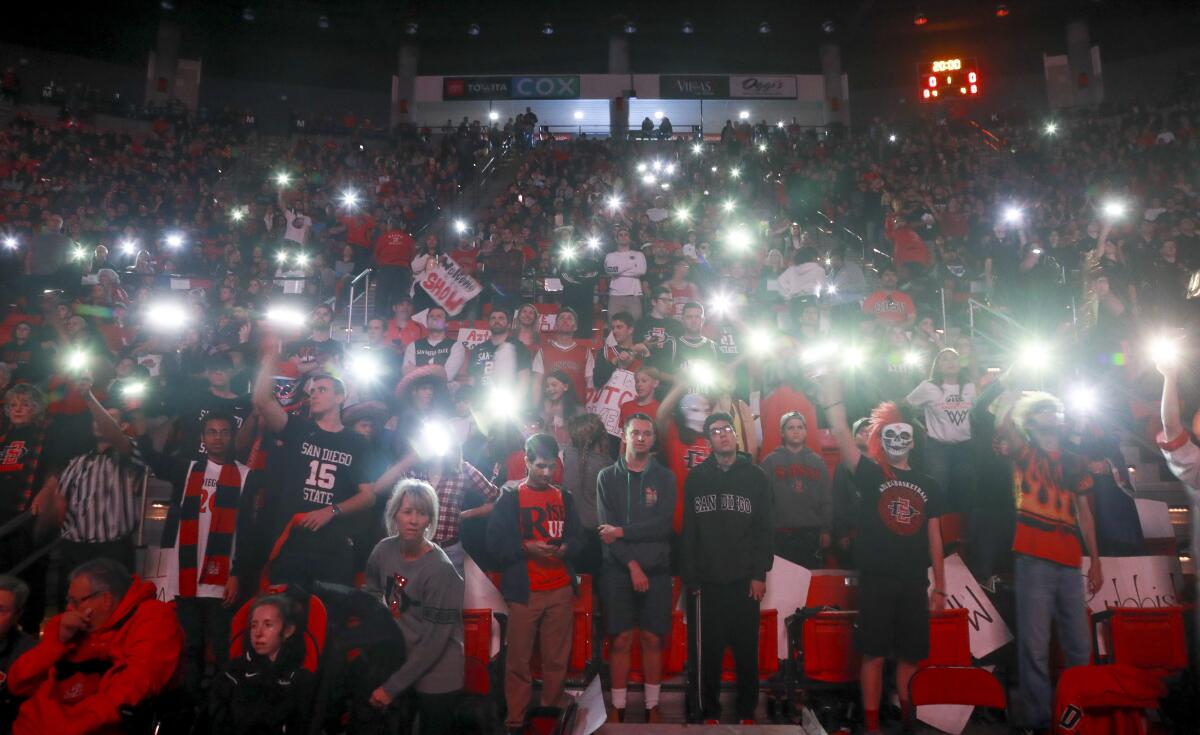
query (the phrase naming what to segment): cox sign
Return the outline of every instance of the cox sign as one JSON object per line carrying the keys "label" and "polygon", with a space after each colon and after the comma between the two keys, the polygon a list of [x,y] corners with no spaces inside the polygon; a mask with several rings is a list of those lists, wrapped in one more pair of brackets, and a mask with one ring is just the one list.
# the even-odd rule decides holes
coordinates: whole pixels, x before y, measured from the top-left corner
{"label": "cox sign", "polygon": [[580,97],[580,76],[534,76],[532,77],[513,77],[512,82],[512,99],[574,99]]}

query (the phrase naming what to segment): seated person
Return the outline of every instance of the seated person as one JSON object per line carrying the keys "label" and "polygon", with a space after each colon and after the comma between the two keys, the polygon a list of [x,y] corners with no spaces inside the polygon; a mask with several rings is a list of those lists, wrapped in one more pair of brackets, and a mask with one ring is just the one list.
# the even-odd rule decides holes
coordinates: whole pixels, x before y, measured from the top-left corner
{"label": "seated person", "polygon": [[35,646],[36,640],[21,629],[18,623],[25,608],[30,592],[29,587],[18,578],[8,575],[0,575],[0,732],[10,732],[21,701],[9,693],[4,683],[9,668],[21,655]]}
{"label": "seated person", "polygon": [[225,734],[303,732],[307,729],[316,683],[315,675],[303,667],[304,647],[296,634],[294,603],[284,595],[265,595],[254,601],[250,613],[243,655],[229,662],[222,675],[214,679],[211,696],[212,732]]}
{"label": "seated person", "polygon": [[121,721],[121,709],[139,705],[162,692],[178,668],[184,638],[172,607],[156,599],[155,585],[130,574],[120,563],[103,557],[83,563],[70,573],[66,611],[48,621],[41,641],[9,668],[7,684],[13,696],[30,697],[21,707],[12,732],[22,735],[98,733],[113,730]]}

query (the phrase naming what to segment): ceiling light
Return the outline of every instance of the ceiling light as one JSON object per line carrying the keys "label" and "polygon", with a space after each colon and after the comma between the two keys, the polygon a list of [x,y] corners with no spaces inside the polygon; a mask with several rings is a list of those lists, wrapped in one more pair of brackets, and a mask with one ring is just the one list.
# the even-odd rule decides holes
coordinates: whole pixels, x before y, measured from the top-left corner
{"label": "ceiling light", "polygon": [[547,22],[542,25],[541,32],[544,35],[548,36],[553,35],[555,31],[552,23]]}
{"label": "ceiling light", "polygon": [[467,34],[473,37],[477,37],[480,35],[481,31],[480,27],[478,23],[470,23],[467,28]]}
{"label": "ceiling light", "polygon": [[410,36],[418,35],[419,28],[419,24],[416,22],[411,22],[411,21],[405,24],[405,33]]}
{"label": "ceiling light", "polygon": [[924,25],[928,23],[928,19],[925,14],[921,12],[917,12],[914,17],[913,21],[914,25],[920,26]]}
{"label": "ceiling light", "polygon": [[686,35],[690,35],[694,33],[695,29],[693,23],[690,21],[684,21],[682,28],[682,33]]}
{"label": "ceiling light", "polygon": [[761,21],[758,27],[758,34],[769,34],[771,31],[770,24],[766,21]]}

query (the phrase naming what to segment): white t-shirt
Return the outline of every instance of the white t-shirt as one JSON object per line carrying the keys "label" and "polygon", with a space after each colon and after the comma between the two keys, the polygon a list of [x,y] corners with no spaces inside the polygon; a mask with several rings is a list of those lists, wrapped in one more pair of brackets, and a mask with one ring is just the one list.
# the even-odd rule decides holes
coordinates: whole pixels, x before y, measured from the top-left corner
{"label": "white t-shirt", "polygon": [[971,382],[961,386],[950,383],[936,384],[927,380],[919,384],[907,397],[906,401],[912,406],[924,409],[925,421],[929,437],[943,443],[960,443],[971,439],[970,413],[977,396],[976,387]]}
{"label": "white t-shirt", "polygon": [[606,274],[610,277],[609,290],[609,296],[642,296],[642,291],[640,277],[646,273],[647,269],[646,259],[644,253],[638,251],[630,250],[628,251],[615,251],[606,255],[604,265]]}
{"label": "white t-shirt", "polygon": [[782,296],[789,300],[797,297],[817,295],[824,284],[826,275],[824,270],[820,265],[810,262],[788,267],[778,278],[779,289]]}
{"label": "white t-shirt", "polygon": [[[198,534],[196,551],[197,579],[203,576],[204,572],[203,566],[206,558],[208,536],[213,515],[212,510],[219,478],[223,466],[208,459],[205,470],[198,521]],[[225,590],[223,586],[198,583],[196,596],[204,598],[223,598]],[[236,463],[243,487],[249,468],[240,463]],[[231,558],[237,542],[235,532],[231,552]],[[179,537],[177,532],[175,548],[177,553],[179,548]]]}
{"label": "white t-shirt", "polygon": [[284,239],[293,241],[301,245],[306,245],[311,228],[312,224],[312,219],[295,211],[287,208],[283,213],[287,223],[287,227]]}

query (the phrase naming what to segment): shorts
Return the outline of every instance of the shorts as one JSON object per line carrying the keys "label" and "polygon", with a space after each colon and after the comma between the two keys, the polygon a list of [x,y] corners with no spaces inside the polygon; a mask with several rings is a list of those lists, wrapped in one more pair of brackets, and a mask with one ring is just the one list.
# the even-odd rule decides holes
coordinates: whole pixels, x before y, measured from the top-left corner
{"label": "shorts", "polygon": [[859,607],[856,626],[858,648],[864,656],[893,659],[915,664],[929,656],[929,624],[928,581],[923,578],[898,579],[880,576],[864,575],[859,578]]}
{"label": "shorts", "polygon": [[606,563],[602,571],[600,586],[606,632],[614,636],[636,628],[664,639],[670,634],[672,619],[672,580],[668,574],[648,574],[649,588],[645,593],[635,593],[628,570]]}

